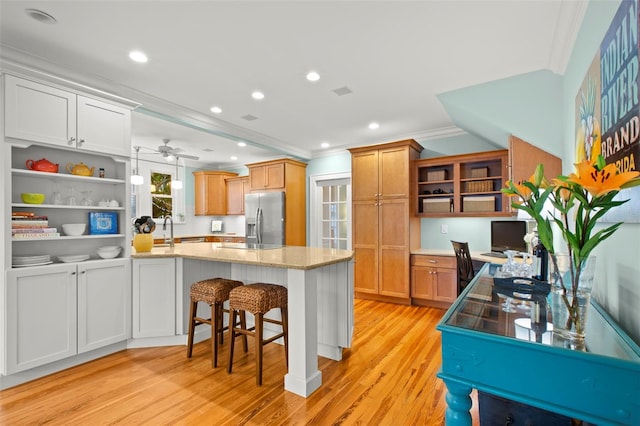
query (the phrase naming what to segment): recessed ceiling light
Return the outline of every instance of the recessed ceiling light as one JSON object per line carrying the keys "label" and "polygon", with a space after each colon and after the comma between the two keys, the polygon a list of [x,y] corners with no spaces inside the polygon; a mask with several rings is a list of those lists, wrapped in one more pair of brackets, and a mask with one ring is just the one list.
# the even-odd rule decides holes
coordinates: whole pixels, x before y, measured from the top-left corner
{"label": "recessed ceiling light", "polygon": [[322,142],[321,145],[322,148],[327,148],[331,145],[327,142]]}
{"label": "recessed ceiling light", "polygon": [[230,159],[235,161],[236,160],[239,158],[236,156],[231,156]]}
{"label": "recessed ceiling light", "polygon": [[238,141],[237,146],[242,147],[246,147],[247,144],[244,142],[239,142]]}
{"label": "recessed ceiling light", "polygon": [[317,81],[320,79],[320,75],[315,71],[310,71],[306,76],[307,80],[313,82]]}
{"label": "recessed ceiling light", "polygon": [[218,114],[222,112],[222,109],[220,107],[216,106],[212,107],[210,108],[212,109],[210,109],[212,113]]}
{"label": "recessed ceiling light", "polygon": [[140,51],[131,51],[129,54],[129,58],[134,61],[140,63],[144,63],[148,62],[148,59],[147,55]]}
{"label": "recessed ceiling light", "polygon": [[251,95],[254,99],[259,100],[260,100],[264,99],[265,95],[262,92],[258,91],[254,91]]}
{"label": "recessed ceiling light", "polygon": [[375,122],[371,122],[368,126],[370,130],[371,129],[374,130],[379,128],[379,123]]}

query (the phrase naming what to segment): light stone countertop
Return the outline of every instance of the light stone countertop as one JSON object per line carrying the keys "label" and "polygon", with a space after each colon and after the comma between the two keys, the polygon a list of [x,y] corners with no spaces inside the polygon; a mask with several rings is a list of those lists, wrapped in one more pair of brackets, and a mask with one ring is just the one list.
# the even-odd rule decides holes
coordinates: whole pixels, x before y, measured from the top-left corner
{"label": "light stone countertop", "polygon": [[137,253],[133,247],[131,257],[135,259],[142,259],[166,257],[178,257],[211,261],[250,264],[282,268],[306,270],[350,260],[353,256],[353,251],[296,246],[285,246],[281,248],[257,249],[235,248],[224,248],[225,243],[191,243],[187,244],[177,244],[173,247],[155,247],[149,252]]}

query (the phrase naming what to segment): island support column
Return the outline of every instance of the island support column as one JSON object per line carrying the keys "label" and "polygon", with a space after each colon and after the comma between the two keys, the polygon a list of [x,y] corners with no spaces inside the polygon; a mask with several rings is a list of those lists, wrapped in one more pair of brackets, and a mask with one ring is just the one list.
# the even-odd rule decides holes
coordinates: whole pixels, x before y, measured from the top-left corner
{"label": "island support column", "polygon": [[317,294],[318,276],[317,269],[304,270],[294,269],[288,269],[287,285],[288,289],[288,313],[289,321],[288,325],[289,353],[288,372],[285,376],[284,381],[285,390],[292,392],[304,397],[308,396],[321,386],[322,380],[322,374],[318,369]]}

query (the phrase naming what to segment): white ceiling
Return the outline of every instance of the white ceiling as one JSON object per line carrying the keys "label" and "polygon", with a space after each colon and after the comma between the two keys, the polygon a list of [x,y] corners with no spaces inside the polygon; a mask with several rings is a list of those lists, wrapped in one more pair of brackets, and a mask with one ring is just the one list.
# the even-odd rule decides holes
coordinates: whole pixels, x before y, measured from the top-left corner
{"label": "white ceiling", "polygon": [[[0,1],[0,52],[5,64],[18,63],[46,70],[142,103],[133,120],[133,144],[155,149],[165,137],[187,154],[201,156],[202,163],[222,168],[233,167],[230,155],[238,155],[237,165],[285,155],[305,159],[324,154],[320,142],[330,142],[329,151],[414,137],[424,145],[429,138],[454,132],[453,121],[436,98],[438,94],[533,71],[547,69],[562,74],[583,15],[585,0],[537,0],[307,1]],[[28,18],[25,8],[41,9],[58,20],[53,26]],[[129,61],[128,52],[136,48],[148,53],[149,62],[142,65]],[[304,77],[311,69],[321,74],[321,80],[311,84]],[[267,97],[255,102],[249,94],[260,89]],[[339,97],[333,90],[346,87],[352,92]],[[222,108],[222,114],[214,115],[209,110],[214,104]],[[380,122],[380,129],[370,130],[367,126],[370,121]],[[239,139],[249,142],[248,148],[237,148]],[[251,122],[241,118],[247,115],[258,117]],[[171,117],[169,122],[156,116]]]}

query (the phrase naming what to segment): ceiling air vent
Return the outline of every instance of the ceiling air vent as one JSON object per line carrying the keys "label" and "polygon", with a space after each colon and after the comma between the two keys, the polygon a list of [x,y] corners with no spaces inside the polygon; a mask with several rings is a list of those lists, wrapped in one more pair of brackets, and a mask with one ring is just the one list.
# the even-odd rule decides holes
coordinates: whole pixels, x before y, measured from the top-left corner
{"label": "ceiling air vent", "polygon": [[250,114],[247,114],[247,115],[240,117],[243,119],[249,121],[253,121],[258,119],[259,118]]}
{"label": "ceiling air vent", "polygon": [[352,90],[345,86],[344,87],[338,88],[333,90],[334,93],[339,96],[343,96],[352,93]]}

